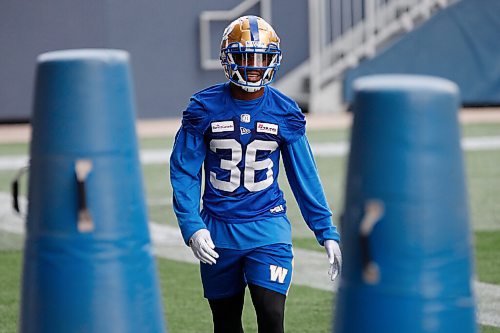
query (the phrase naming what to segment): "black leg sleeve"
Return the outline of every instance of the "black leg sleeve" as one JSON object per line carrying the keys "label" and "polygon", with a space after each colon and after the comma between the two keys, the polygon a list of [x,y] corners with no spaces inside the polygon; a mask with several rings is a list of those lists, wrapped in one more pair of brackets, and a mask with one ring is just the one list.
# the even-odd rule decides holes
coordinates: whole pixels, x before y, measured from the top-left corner
{"label": "black leg sleeve", "polygon": [[253,304],[256,310],[258,325],[258,333],[284,333],[284,313],[286,296],[280,293],[255,285],[249,285]]}
{"label": "black leg sleeve", "polygon": [[214,327],[214,333],[243,333],[242,320],[242,312],[243,308],[245,291],[243,290],[242,292],[231,297],[221,299],[209,300],[210,307],[212,312]]}

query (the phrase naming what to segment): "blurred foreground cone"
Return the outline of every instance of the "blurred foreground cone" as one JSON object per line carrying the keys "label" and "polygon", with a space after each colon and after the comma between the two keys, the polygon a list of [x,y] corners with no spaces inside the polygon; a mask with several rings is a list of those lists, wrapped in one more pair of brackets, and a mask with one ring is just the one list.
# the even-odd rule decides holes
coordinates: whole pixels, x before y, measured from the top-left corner
{"label": "blurred foreground cone", "polygon": [[135,128],[134,102],[127,53],[119,50],[68,50],[42,54],[39,58],[36,78],[31,151],[27,232],[24,259],[20,332],[55,333],[88,332],[165,332],[165,328],[155,264],[150,242]]}
{"label": "blurred foreground cone", "polygon": [[459,106],[458,87],[447,80],[422,76],[382,75],[362,78],[355,82],[355,104],[348,172],[345,211],[342,221],[344,266],[337,301],[334,333],[477,333],[473,288],[473,259],[463,158],[460,143],[460,133],[457,113]]}

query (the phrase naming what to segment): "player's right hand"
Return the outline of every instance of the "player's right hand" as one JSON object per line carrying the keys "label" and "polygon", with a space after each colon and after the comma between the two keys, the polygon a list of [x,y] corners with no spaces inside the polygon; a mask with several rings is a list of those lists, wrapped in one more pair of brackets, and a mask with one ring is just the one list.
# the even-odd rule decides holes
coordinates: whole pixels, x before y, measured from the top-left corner
{"label": "player's right hand", "polygon": [[211,264],[216,264],[216,259],[220,256],[214,250],[215,246],[211,238],[210,233],[207,229],[200,229],[193,234],[189,240],[189,245],[193,252],[195,257],[203,263],[213,265]]}

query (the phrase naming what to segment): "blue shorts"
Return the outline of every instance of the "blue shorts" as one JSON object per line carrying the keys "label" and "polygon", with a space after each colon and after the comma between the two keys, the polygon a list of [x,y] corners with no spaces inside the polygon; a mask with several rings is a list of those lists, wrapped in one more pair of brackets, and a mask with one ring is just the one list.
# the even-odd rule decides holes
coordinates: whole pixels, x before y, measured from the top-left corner
{"label": "blue shorts", "polygon": [[216,265],[210,265],[201,263],[200,267],[205,299],[216,299],[230,297],[240,292],[245,288],[247,284],[253,284],[287,295],[291,281],[293,266],[293,254],[291,245],[279,243],[245,250],[239,250],[220,248],[214,249],[219,255]]}

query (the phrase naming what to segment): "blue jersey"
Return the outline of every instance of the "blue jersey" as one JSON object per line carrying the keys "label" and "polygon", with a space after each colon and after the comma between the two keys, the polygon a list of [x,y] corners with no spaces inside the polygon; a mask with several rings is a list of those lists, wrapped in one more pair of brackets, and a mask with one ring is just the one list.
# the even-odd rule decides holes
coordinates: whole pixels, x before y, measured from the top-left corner
{"label": "blue jersey", "polygon": [[[326,239],[338,239],[338,234],[331,222],[331,213],[326,203],[311,153],[305,137],[305,119],[296,103],[272,87],[265,87],[263,97],[249,101],[237,100],[231,97],[229,83],[213,86],[193,95],[187,108],[183,115],[182,126],[177,135],[171,159],[171,178],[174,191],[174,208],[186,243],[195,231],[208,225],[217,246],[222,243],[228,247],[241,247],[243,242],[250,246],[263,245],[275,242],[289,242],[291,235],[289,225],[286,219],[286,202],[277,182],[279,171],[280,153],[283,157],[288,178],[305,219],[321,243]],[[200,216],[199,198],[201,193],[202,164],[204,169],[203,211]]]}

